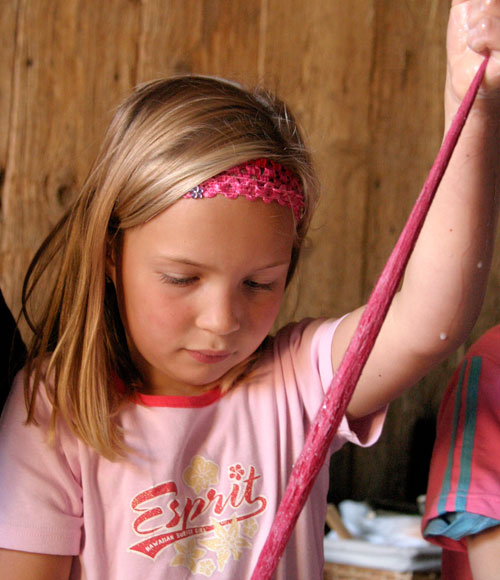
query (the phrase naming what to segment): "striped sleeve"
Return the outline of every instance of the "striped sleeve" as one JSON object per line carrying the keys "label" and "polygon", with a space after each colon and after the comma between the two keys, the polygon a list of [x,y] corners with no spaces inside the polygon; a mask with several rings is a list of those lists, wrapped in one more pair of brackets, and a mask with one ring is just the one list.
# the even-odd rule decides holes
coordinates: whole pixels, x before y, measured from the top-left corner
{"label": "striped sleeve", "polygon": [[428,539],[449,549],[460,550],[465,549],[464,537],[500,524],[500,459],[497,452],[500,439],[500,369],[497,363],[488,356],[469,356],[455,373],[446,392],[439,412],[437,434],[431,466],[423,526],[424,534]]}

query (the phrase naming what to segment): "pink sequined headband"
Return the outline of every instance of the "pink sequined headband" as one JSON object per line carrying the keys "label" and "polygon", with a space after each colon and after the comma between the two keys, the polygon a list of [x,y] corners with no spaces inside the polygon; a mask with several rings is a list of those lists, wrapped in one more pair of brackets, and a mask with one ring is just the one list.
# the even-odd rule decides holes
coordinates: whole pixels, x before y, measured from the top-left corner
{"label": "pink sequined headband", "polygon": [[279,163],[266,158],[249,161],[231,168],[208,179],[204,182],[190,190],[184,197],[193,199],[210,198],[222,193],[226,198],[233,199],[243,196],[250,200],[261,199],[267,203],[275,201],[281,205],[289,207],[293,210],[296,220],[300,221],[303,216],[305,206],[302,186],[297,176],[288,169]]}

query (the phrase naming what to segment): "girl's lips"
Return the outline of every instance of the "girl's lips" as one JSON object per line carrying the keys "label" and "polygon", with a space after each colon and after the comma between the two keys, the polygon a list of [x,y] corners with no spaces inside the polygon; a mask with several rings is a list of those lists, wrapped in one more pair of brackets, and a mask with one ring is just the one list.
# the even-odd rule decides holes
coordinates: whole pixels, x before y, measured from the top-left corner
{"label": "girl's lips", "polygon": [[193,350],[187,350],[189,355],[197,361],[201,363],[210,364],[215,364],[223,361],[227,359],[231,354],[230,352],[224,351]]}

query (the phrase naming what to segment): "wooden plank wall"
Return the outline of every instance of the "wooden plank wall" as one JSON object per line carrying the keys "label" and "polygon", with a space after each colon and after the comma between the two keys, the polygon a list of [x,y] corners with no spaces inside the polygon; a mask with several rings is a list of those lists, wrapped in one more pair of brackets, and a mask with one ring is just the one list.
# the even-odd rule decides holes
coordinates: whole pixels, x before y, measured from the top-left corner
{"label": "wooden plank wall", "polygon": [[[83,180],[113,109],[137,82],[182,71],[223,76],[252,85],[258,82],[277,92],[292,108],[306,132],[323,185],[323,196],[300,273],[280,320],[292,317],[340,315],[365,301],[406,219],[439,146],[443,119],[441,108],[445,58],[444,42],[448,5],[446,0],[146,0],[2,0],[0,103],[0,158],[1,180],[0,285],[10,306],[17,312],[23,273],[34,250],[68,205]],[[425,448],[449,366],[443,365],[409,394],[392,406],[382,440],[371,450],[344,449],[332,461],[332,498],[386,497],[404,499],[419,491],[414,484],[425,475]],[[485,307],[474,337],[497,320],[500,270],[497,261]],[[414,445],[414,427],[425,424]]]}

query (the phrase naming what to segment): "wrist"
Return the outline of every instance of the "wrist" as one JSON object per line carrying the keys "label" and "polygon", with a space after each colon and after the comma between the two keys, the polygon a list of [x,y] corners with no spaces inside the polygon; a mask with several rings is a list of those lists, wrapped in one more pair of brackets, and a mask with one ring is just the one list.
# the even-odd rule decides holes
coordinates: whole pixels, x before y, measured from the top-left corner
{"label": "wrist", "polygon": [[[470,116],[475,118],[479,122],[489,123],[492,130],[496,130],[498,126],[500,117],[500,87],[486,82],[486,77],[485,75],[472,105]],[[444,98],[444,104],[446,127],[447,129],[461,104],[469,86],[460,88],[452,77],[450,66],[448,66],[446,80]],[[484,66],[484,61],[481,66]]]}
{"label": "wrist", "polygon": [[[478,93],[478,94],[472,106],[466,125],[469,129],[473,126],[479,138],[483,138],[487,135],[491,135],[494,138],[500,138],[500,93],[495,95]],[[452,90],[446,89],[445,94],[445,130],[447,131],[451,123],[459,108],[461,101]]]}

